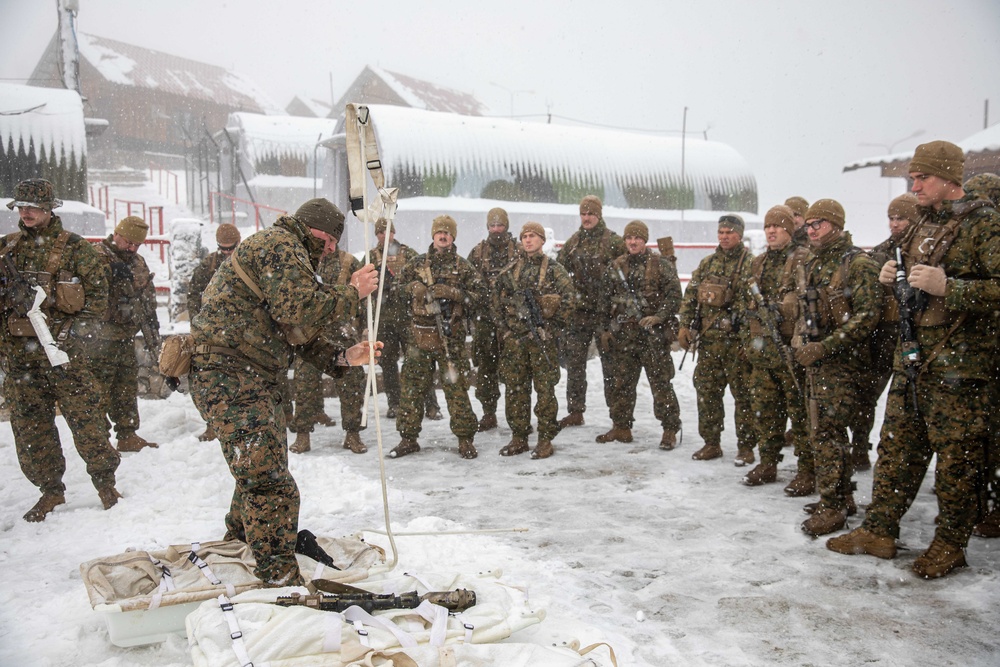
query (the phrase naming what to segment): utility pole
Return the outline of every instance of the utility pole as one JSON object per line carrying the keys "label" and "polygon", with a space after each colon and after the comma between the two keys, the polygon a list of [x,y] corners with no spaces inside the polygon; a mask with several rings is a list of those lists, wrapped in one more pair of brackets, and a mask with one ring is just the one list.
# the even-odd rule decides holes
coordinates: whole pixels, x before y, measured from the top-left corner
{"label": "utility pole", "polygon": [[66,89],[75,91],[82,96],[80,87],[79,68],[79,49],[75,26],[75,18],[79,11],[79,0],[56,0],[58,15],[59,61],[63,84]]}
{"label": "utility pole", "polygon": [[[681,186],[682,192],[685,186],[685,170],[686,148],[686,121],[688,106],[683,108],[682,129],[681,164],[681,173],[680,171]],[[681,222],[684,223],[684,207],[682,202],[680,212]]]}

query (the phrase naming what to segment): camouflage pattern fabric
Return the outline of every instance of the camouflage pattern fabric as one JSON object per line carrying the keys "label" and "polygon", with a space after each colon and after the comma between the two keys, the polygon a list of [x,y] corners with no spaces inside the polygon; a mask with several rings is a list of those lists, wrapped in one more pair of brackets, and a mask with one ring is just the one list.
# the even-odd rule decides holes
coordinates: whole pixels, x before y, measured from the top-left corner
{"label": "camouflage pattern fabric", "polygon": [[[634,422],[637,382],[644,369],[652,391],[654,415],[666,432],[675,433],[681,426],[679,405],[671,383],[675,372],[669,346],[674,339],[674,328],[681,299],[681,287],[674,262],[647,251],[636,255],[626,254],[614,260],[605,275],[602,304],[611,323],[611,330],[614,335],[609,354],[615,371],[612,377],[612,397],[609,408],[611,419],[615,427],[631,429]],[[639,326],[640,319],[648,316],[658,317],[663,322],[648,330]],[[649,261],[658,263],[654,271],[647,268]]]}
{"label": "camouflage pattern fabric", "polygon": [[[912,400],[903,370],[903,359],[897,354],[874,474],[872,501],[863,526],[878,535],[899,536],[899,521],[911,505],[932,458],[936,455],[935,486],[940,511],[935,536],[954,546],[965,548],[980,509],[980,489],[986,485],[982,476],[990,437],[989,428],[997,407],[989,402],[988,384],[995,381],[997,335],[995,313],[1000,303],[1000,215],[992,208],[979,208],[961,219],[956,237],[939,264],[949,278],[944,303],[952,317],[965,317],[950,326],[917,326],[917,337],[924,359],[924,369],[917,381],[918,413],[913,411]],[[925,221],[944,225],[976,196],[970,194],[960,200],[943,202],[939,212],[922,206],[918,209]],[[911,225],[906,234],[920,238],[920,225]]]}
{"label": "camouflage pattern fabric", "polygon": [[[609,230],[602,217],[594,228],[587,230],[582,227],[567,240],[556,258],[569,274],[575,287],[574,312],[567,324],[560,341],[562,361],[567,373],[567,412],[585,412],[587,387],[586,363],[591,342],[599,338],[600,334],[608,329],[609,321],[599,312],[600,294],[606,269],[612,260],[627,252],[621,235]],[[611,377],[613,373],[608,352],[599,345],[598,350],[601,359],[606,406],[611,404]]]}
{"label": "camouflage pattern fabric", "polygon": [[[503,345],[499,368],[500,378],[505,384],[505,410],[507,422],[515,436],[528,438],[530,426],[532,384],[537,395],[535,407],[539,440],[552,440],[558,433],[558,402],[555,395],[555,387],[560,378],[556,341],[559,332],[572,312],[574,291],[569,275],[561,265],[537,252],[534,256],[523,256],[498,275],[493,296],[492,319]],[[538,338],[532,334],[528,324],[530,313],[524,294],[525,290],[532,290],[537,301],[544,295],[559,295],[560,305],[537,329]],[[542,278],[543,264],[546,272]]]}
{"label": "camouflage pattern fabric", "polygon": [[138,383],[138,364],[133,340],[103,340],[95,341],[95,351],[88,356],[94,378],[101,390],[95,392],[101,399],[103,406],[102,411],[110,420],[109,428],[113,423],[116,436],[120,440],[136,432],[140,425],[137,399]]}
{"label": "camouflage pattern fabric", "polygon": [[[847,428],[857,404],[858,380],[870,362],[869,338],[881,316],[883,294],[878,279],[879,268],[871,258],[852,246],[849,234],[845,232],[821,247],[813,247],[813,257],[807,262],[805,272],[808,285],[820,289],[829,288],[836,274],[842,276],[842,294],[849,304],[850,316],[846,321],[819,321],[820,341],[827,355],[812,366],[815,371],[815,387],[818,404],[818,427],[812,438],[818,489],[822,505],[832,509],[846,509],[846,497],[851,493],[853,468],[851,464]],[[845,277],[842,270],[845,257],[852,254]]]}
{"label": "camouflage pattern fabric", "polygon": [[216,251],[205,257],[194,270],[190,278],[186,302],[190,320],[193,320],[201,309],[203,294],[215,272],[227,256],[220,252]]}
{"label": "camouflage pattern fabric", "polygon": [[[120,457],[110,444],[101,406],[100,392],[93,390],[98,384],[83,353],[94,340],[99,320],[108,305],[108,268],[91,245],[76,234],[70,234],[57,271],[58,280],[78,279],[84,289],[84,309],[75,315],[67,315],[53,307],[43,307],[50,330],[72,361],[63,367],[53,369],[35,337],[14,337],[7,327],[15,304],[4,302],[0,311],[0,357],[7,374],[4,384],[4,394],[11,407],[11,424],[19,463],[27,479],[44,492],[64,492],[63,476],[66,464],[55,421],[57,402],[71,430],[76,449],[84,461],[95,488],[114,484]],[[0,247],[8,248],[17,271],[45,271],[55,242],[63,231],[61,220],[54,215],[44,228],[27,229],[20,221],[20,236],[6,235],[0,243]]]}
{"label": "camouflage pattern fabric", "polygon": [[[398,408],[400,397],[399,360],[405,348],[408,325],[409,304],[407,296],[399,283],[397,274],[405,264],[418,255],[415,250],[393,239],[388,248],[389,257],[394,259],[386,268],[384,281],[382,285],[383,298],[380,316],[378,338],[384,345],[379,364],[382,370],[383,389],[386,394],[388,406],[393,409]],[[378,246],[369,251],[370,260],[381,276],[383,256],[382,246]]]}
{"label": "camouflage pattern fabric", "polygon": [[718,276],[731,281],[730,288],[734,297],[727,306],[702,305],[700,314],[702,332],[697,353],[697,364],[693,374],[693,382],[697,396],[699,434],[707,444],[719,444],[724,427],[725,414],[723,400],[725,390],[728,385],[735,401],[734,418],[739,451],[752,450],[757,442],[748,386],[750,367],[743,350],[739,334],[742,314],[735,296],[745,291],[749,276],[752,256],[742,243],[727,251],[718,246],[714,253],[703,259],[693,273],[684,294],[680,311],[680,325],[695,331],[698,288],[709,276]]}

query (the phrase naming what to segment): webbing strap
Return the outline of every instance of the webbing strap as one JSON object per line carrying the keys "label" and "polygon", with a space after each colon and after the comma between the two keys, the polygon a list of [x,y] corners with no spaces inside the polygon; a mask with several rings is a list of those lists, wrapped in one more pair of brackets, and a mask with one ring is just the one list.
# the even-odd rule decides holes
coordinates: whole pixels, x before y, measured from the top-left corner
{"label": "webbing strap", "polygon": [[257,284],[243,268],[238,260],[235,251],[230,256],[230,261],[236,273],[251,290],[260,301],[264,303],[265,299],[260,287]]}
{"label": "webbing strap", "polygon": [[53,245],[53,248],[50,254],[48,264],[45,271],[51,275],[54,279],[61,263],[62,256],[70,237],[70,232],[66,231],[61,231]]}
{"label": "webbing strap", "polygon": [[241,667],[253,667],[253,663],[250,658],[243,640],[243,635],[239,625],[238,618],[233,610],[234,606],[232,602],[224,595],[219,595],[218,600],[224,617],[229,627],[233,650]]}
{"label": "webbing strap", "polygon": [[366,647],[371,645],[367,643],[368,639],[367,630],[364,630],[364,624],[381,627],[394,635],[402,647],[414,647],[418,645],[417,640],[410,634],[404,631],[389,619],[374,616],[358,606],[354,605],[347,608],[343,613],[345,619],[355,625],[361,636],[361,641]]}
{"label": "webbing strap", "polygon": [[228,582],[224,583],[217,577],[205,561],[197,555],[197,550],[201,547],[200,543],[193,543],[191,551],[188,556],[188,560],[197,566],[201,572],[212,585],[217,586],[224,585],[228,594],[232,596],[236,594],[235,588],[233,584]]}
{"label": "webbing strap", "polygon": [[157,589],[151,597],[149,608],[150,610],[158,608],[162,600],[163,593],[175,591],[175,585],[169,568],[151,555],[149,555],[150,561],[161,571],[161,578]]}
{"label": "webbing strap", "polygon": [[385,177],[378,151],[377,140],[373,123],[367,105],[347,104],[345,112],[345,128],[350,188],[350,203],[352,211],[359,218],[358,211],[365,208],[366,180],[364,174],[368,173],[380,194],[381,199],[375,216],[370,215],[374,211],[366,211],[369,215],[367,221],[374,222],[380,215],[384,215],[390,222],[395,211],[398,188],[385,188]]}

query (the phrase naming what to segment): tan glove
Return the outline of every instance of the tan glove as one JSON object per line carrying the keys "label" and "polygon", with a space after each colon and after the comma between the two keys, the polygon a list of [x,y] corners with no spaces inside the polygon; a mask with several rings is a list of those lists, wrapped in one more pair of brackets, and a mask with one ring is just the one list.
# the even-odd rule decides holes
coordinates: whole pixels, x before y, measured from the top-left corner
{"label": "tan glove", "polygon": [[689,349],[694,339],[692,331],[687,327],[681,327],[677,335],[677,339],[678,343],[682,349]]}
{"label": "tan glove", "polygon": [[443,299],[458,302],[463,301],[465,296],[463,291],[455,287],[441,283],[436,283],[431,288],[431,294],[434,299]]}
{"label": "tan glove", "polygon": [[910,285],[931,295],[942,297],[946,295],[947,287],[947,276],[942,268],[919,264],[912,267],[908,280]]}
{"label": "tan glove", "polygon": [[795,292],[787,292],[778,306],[778,310],[782,318],[783,322],[794,322],[798,319],[799,313],[799,302]]}
{"label": "tan glove", "polygon": [[826,351],[821,342],[810,342],[797,350],[795,354],[795,359],[801,366],[810,366],[826,356]]}
{"label": "tan glove", "polygon": [[424,316],[428,315],[426,300],[427,288],[422,282],[415,281],[411,283],[412,305],[413,315]]}
{"label": "tan glove", "polygon": [[551,319],[557,312],[561,304],[561,296],[558,294],[546,294],[539,297],[539,304],[543,319]]}
{"label": "tan glove", "polygon": [[663,319],[658,316],[647,316],[640,319],[639,326],[646,330],[650,330],[654,327],[663,324]]}
{"label": "tan glove", "polygon": [[897,264],[895,260],[889,260],[881,268],[878,280],[881,284],[890,286],[894,284],[896,280],[896,268]]}

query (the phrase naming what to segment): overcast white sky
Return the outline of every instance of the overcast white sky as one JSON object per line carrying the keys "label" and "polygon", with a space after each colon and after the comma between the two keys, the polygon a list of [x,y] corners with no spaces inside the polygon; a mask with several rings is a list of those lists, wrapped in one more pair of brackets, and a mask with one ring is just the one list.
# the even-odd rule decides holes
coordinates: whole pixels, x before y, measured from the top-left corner
{"label": "overcast white sky", "polygon": [[[613,3],[588,0],[510,0],[488,4],[452,0],[357,2],[308,0],[80,0],[79,30],[225,66],[253,79],[283,107],[295,94],[326,98],[340,95],[367,63],[475,94],[495,115],[543,116],[548,111],[560,118],[629,129],[680,131],[685,105],[688,131],[730,144],[748,160],[758,180],[761,213],[790,195],[837,198],[845,205],[849,228],[862,243],[874,243],[887,235],[884,213],[890,190],[874,168],[842,175],[845,162],[883,152],[892,143],[898,152],[935,137],[958,141],[984,128],[984,100],[991,100],[990,125],[1000,120],[1000,3],[995,0],[914,0],[817,2],[625,0]],[[7,29],[0,45],[0,80],[15,81],[27,78],[56,27],[56,0],[0,0],[0,13]],[[903,191],[902,180],[892,185],[892,195]],[[920,138],[898,142],[922,129]]]}

